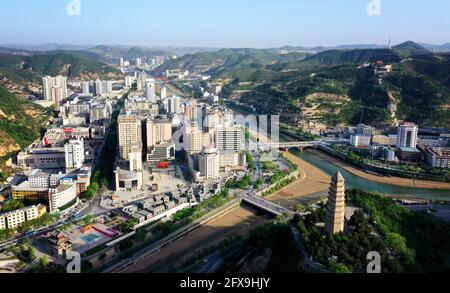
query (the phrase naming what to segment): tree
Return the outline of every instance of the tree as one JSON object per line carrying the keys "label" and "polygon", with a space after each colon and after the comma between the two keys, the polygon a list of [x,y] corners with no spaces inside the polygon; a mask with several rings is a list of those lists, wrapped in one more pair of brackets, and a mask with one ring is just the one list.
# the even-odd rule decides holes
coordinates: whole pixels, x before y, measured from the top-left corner
{"label": "tree", "polygon": [[15,199],[11,199],[11,200],[4,202],[2,208],[2,212],[6,212],[16,210],[25,207],[23,203],[24,202],[19,201]]}
{"label": "tree", "polygon": [[351,270],[346,266],[344,264],[332,262],[330,267],[333,272],[336,273],[351,273]]}
{"label": "tree", "polygon": [[40,267],[45,267],[49,264],[49,260],[47,255],[42,256],[39,260],[39,263]]}
{"label": "tree", "polygon": [[297,204],[295,207],[295,211],[299,213],[303,212],[304,210],[305,212],[305,206],[304,206],[301,204]]}

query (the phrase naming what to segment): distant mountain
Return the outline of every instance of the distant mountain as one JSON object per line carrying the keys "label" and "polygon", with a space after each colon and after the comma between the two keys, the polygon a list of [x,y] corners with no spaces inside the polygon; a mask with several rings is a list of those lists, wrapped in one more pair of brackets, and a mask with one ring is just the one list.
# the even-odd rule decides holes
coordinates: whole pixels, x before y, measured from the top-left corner
{"label": "distant mountain", "polygon": [[418,43],[422,46],[428,50],[432,52],[450,52],[450,43],[446,43],[441,45],[432,44],[422,43]]}
{"label": "distant mountain", "polygon": [[356,49],[352,50],[335,50],[325,51],[307,58],[298,63],[302,65],[317,66],[335,66],[345,64],[362,64],[367,62],[382,61],[389,63],[397,62],[401,60],[400,56],[392,50],[386,49]]}
{"label": "distant mountain", "polygon": [[106,64],[94,60],[99,57],[85,52],[73,52],[63,51],[65,52],[45,53],[29,55],[16,55],[0,53],[0,77],[5,77],[15,82],[34,81],[43,75],[50,75],[54,76],[60,74],[71,77],[89,76],[93,78],[120,76],[121,72]]}
{"label": "distant mountain", "polygon": [[175,53],[163,50],[141,47],[117,46],[100,45],[100,46],[93,47],[83,51],[96,54],[105,57],[122,57],[126,59],[139,58],[148,58],[161,55],[176,55]]}
{"label": "distant mountain", "polygon": [[283,50],[291,52],[299,51],[303,51],[305,52],[307,51],[319,53],[326,51],[335,50],[343,50],[364,49],[379,49],[386,48],[386,46],[375,44],[354,44],[350,45],[328,46],[305,47],[301,46],[284,46],[279,48],[279,50]]}
{"label": "distant mountain", "polygon": [[26,44],[20,45],[10,44],[1,45],[4,47],[21,50],[34,51],[39,51],[43,52],[50,51],[78,51],[87,49],[93,47],[93,45],[78,45],[56,44]]}
{"label": "distant mountain", "polygon": [[430,54],[431,52],[422,46],[416,43],[411,41],[408,41],[393,47],[392,49],[404,57],[408,57],[420,55]]}
{"label": "distant mountain", "polygon": [[207,73],[215,75],[224,75],[233,70],[247,66],[255,67],[287,62],[295,62],[301,60],[310,55],[307,53],[294,52],[285,54],[280,54],[278,49],[262,49],[240,48],[235,48],[233,49],[224,49],[212,52],[203,52],[192,54],[187,54],[174,60],[169,60],[157,69],[157,71],[164,71],[170,69],[181,69],[193,72]]}

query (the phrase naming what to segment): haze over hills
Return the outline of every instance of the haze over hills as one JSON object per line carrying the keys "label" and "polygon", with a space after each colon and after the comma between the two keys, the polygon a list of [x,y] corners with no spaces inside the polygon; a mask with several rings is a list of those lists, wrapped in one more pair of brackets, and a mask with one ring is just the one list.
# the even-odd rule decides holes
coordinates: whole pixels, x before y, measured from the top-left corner
{"label": "haze over hills", "polygon": [[[229,49],[214,52],[190,54],[167,62],[158,68],[159,72],[169,69],[179,69],[211,75],[215,81],[227,83],[234,80],[230,95],[240,96],[240,102],[246,105],[255,107],[258,112],[276,114],[282,113],[302,116],[302,108],[310,103],[310,96],[319,97],[319,109],[315,109],[318,122],[331,125],[357,123],[363,118],[363,122],[377,126],[386,126],[393,123],[387,107],[393,103],[398,109],[396,118],[411,120],[423,125],[436,126],[450,126],[450,116],[447,110],[450,104],[449,76],[450,68],[450,55],[446,54],[437,55],[413,42],[406,42],[388,49],[363,49],[329,50],[314,54],[305,51],[288,53],[277,50]],[[369,64],[377,61],[392,65],[394,71],[382,82]]]}
{"label": "haze over hills", "polygon": [[[201,52],[213,52],[225,49],[224,47],[211,47],[161,46],[119,45],[103,45],[85,44],[79,45],[50,43],[48,44],[6,44],[0,45],[0,47],[25,51],[40,51],[44,52],[53,51],[86,51],[97,52],[103,54],[109,54],[120,53],[125,54],[129,51],[134,52],[142,51],[148,54],[155,54],[159,51],[160,52],[172,53],[181,56],[188,54],[193,54]],[[341,44],[343,45],[329,46],[302,46],[288,45],[280,47],[268,48],[252,48],[255,49],[269,49],[276,50],[299,51],[303,51],[322,52],[328,50],[373,49],[378,49],[387,48],[389,44]],[[450,43],[440,44],[442,45],[422,43],[417,43],[430,51],[437,51],[441,52],[450,51]]]}

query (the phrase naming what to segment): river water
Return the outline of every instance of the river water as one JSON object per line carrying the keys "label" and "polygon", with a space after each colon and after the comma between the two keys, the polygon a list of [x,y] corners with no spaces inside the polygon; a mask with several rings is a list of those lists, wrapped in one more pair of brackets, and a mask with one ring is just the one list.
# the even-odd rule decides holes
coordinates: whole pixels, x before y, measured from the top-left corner
{"label": "river water", "polygon": [[320,169],[332,177],[337,171],[341,172],[345,179],[347,187],[360,189],[382,193],[390,195],[410,197],[420,199],[429,199],[450,201],[450,190],[444,190],[422,189],[410,187],[404,187],[380,183],[371,181],[352,174],[349,172],[307,151],[302,152],[295,151],[291,152],[303,160]]}

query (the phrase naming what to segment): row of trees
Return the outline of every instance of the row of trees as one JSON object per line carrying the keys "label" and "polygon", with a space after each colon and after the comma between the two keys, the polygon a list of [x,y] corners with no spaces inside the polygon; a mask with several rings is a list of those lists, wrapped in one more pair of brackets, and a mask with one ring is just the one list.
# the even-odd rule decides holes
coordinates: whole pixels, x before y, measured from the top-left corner
{"label": "row of trees", "polygon": [[101,154],[97,165],[94,171],[91,179],[91,183],[86,192],[81,197],[85,199],[92,200],[96,196],[101,188],[107,189],[109,182],[113,182],[113,171],[117,149],[117,120],[121,110],[128,95],[127,93],[122,99],[117,102],[116,108],[112,116],[111,125],[110,130],[105,142],[104,147]]}

